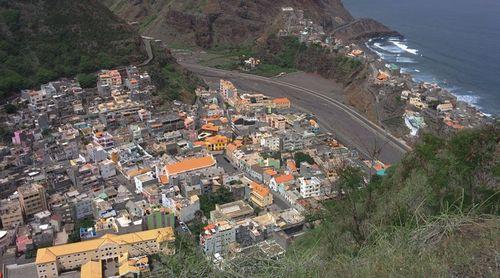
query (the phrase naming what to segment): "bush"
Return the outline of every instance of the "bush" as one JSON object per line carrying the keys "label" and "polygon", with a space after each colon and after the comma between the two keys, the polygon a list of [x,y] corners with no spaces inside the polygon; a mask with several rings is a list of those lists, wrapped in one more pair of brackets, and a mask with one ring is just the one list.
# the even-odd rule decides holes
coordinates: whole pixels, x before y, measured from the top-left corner
{"label": "bush", "polygon": [[6,104],[4,107],[7,114],[15,114],[17,111],[17,106],[14,105],[9,103],[10,104]]}

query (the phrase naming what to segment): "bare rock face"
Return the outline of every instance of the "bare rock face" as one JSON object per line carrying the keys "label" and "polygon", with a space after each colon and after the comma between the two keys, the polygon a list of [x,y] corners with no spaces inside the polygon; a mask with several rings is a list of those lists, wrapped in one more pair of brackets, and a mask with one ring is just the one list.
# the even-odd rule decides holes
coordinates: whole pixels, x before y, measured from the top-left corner
{"label": "bare rock face", "polygon": [[255,0],[251,1],[243,0],[188,0],[178,1],[136,0],[104,0],[105,4],[118,15],[129,21],[139,21],[143,33],[168,42],[173,42],[200,46],[205,48],[236,45],[253,41],[269,32],[284,6],[303,10],[306,17],[320,24],[328,31],[339,29],[338,34],[339,38],[351,40],[369,36],[391,32],[389,28],[373,20],[365,19],[356,21],[345,8],[340,0]]}
{"label": "bare rock face", "polygon": [[391,30],[391,29],[375,20],[368,18],[361,18],[363,19],[358,19],[351,22],[334,30],[334,36],[344,41],[350,41],[383,35],[399,35],[399,33]]}

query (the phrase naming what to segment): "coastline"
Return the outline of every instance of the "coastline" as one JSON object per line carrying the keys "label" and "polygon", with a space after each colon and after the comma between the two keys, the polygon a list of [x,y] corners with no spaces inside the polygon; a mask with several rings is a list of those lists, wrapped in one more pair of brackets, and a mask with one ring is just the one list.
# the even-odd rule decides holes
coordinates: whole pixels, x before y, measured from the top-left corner
{"label": "coastline", "polygon": [[[495,115],[483,111],[481,106],[476,103],[480,96],[474,95],[466,95],[454,93],[451,89],[446,87],[438,83],[444,83],[439,81],[431,82],[430,80],[426,81],[421,78],[423,80],[418,80],[413,71],[420,73],[422,71],[415,69],[400,67],[401,74],[409,76],[414,86],[419,86],[424,84],[429,85],[438,90],[444,96],[454,100],[458,104],[465,105],[471,112],[480,113],[489,118],[494,118]],[[380,51],[375,50],[373,46],[369,46],[372,41],[383,40],[398,39],[401,41],[405,40],[404,35],[400,34],[396,36],[388,34],[389,35],[375,36],[363,41],[364,50],[369,53],[389,64],[394,63],[400,66],[405,63],[400,61],[396,62],[385,59],[387,54],[382,53],[383,49],[382,47]],[[402,52],[398,53],[391,53],[393,54],[397,54],[397,57],[408,58],[398,55],[401,53],[408,52],[414,55],[420,55],[416,49],[412,49],[402,43],[396,42],[396,47],[400,48]],[[413,61],[408,64],[416,64],[418,63]],[[467,98],[471,98],[476,100],[464,100]]]}

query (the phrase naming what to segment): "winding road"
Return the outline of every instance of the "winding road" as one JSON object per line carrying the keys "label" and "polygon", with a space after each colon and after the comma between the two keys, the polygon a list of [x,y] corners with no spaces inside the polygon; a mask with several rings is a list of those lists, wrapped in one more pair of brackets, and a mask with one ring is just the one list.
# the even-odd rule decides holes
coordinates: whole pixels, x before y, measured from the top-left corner
{"label": "winding road", "polygon": [[289,98],[294,106],[301,110],[315,115],[323,128],[329,132],[333,133],[342,143],[355,148],[367,158],[375,157],[387,163],[393,163],[398,162],[407,151],[412,149],[402,141],[367,119],[357,111],[330,96],[331,92],[313,90],[274,78],[269,78],[232,71],[221,70],[202,66],[197,64],[185,63],[180,63],[185,67],[210,81],[216,81],[221,78],[231,80],[236,86],[245,90],[258,91],[273,97],[280,97],[285,96]]}

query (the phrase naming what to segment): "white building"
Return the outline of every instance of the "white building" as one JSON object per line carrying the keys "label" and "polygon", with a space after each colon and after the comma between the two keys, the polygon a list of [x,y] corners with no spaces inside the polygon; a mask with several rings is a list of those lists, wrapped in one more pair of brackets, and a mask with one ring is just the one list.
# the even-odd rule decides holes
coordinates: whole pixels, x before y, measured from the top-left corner
{"label": "white building", "polygon": [[277,136],[267,135],[269,136],[263,136],[260,140],[260,144],[261,146],[269,149],[272,151],[279,151],[280,149],[280,138]]}
{"label": "white building", "polygon": [[162,194],[162,205],[172,210],[180,221],[184,222],[188,222],[194,219],[196,212],[200,210],[200,204],[199,197],[196,195],[191,196],[190,198],[178,197],[173,198],[169,198]]}
{"label": "white building", "polygon": [[200,245],[206,256],[211,256],[217,253],[225,253],[228,249],[231,244],[236,242],[236,231],[234,226],[230,222],[226,221],[222,221],[210,224],[205,227],[200,235]]}
{"label": "white building", "polygon": [[116,176],[116,168],[114,162],[108,159],[105,160],[99,163],[99,167],[101,176],[103,179],[107,179],[111,177]]}
{"label": "white building", "polygon": [[95,132],[93,135],[93,142],[100,145],[106,150],[110,149],[114,147],[114,139],[112,135],[110,133],[106,132]]}
{"label": "white building", "polygon": [[157,183],[157,179],[154,177],[153,172],[148,172],[143,174],[142,174],[134,177],[134,181],[137,193],[142,193],[144,188],[145,187],[149,185]]}
{"label": "white building", "polygon": [[312,177],[308,179],[302,177],[298,179],[299,183],[299,186],[300,194],[302,198],[318,197],[321,195],[321,181],[316,177]]}
{"label": "white building", "polygon": [[448,102],[445,103],[437,105],[436,109],[440,112],[448,112],[453,110],[453,108],[454,108],[452,103]]}

